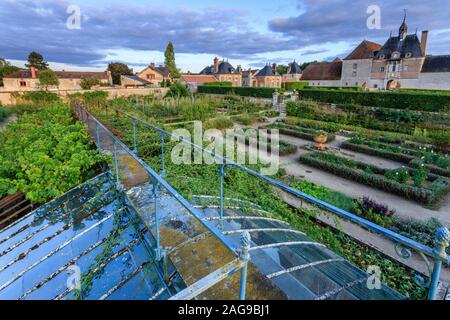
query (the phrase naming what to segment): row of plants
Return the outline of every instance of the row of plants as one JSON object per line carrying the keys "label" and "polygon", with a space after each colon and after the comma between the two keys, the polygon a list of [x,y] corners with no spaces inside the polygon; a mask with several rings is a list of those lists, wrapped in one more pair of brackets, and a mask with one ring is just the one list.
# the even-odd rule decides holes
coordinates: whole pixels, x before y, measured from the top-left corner
{"label": "row of plants", "polygon": [[[224,196],[250,201],[271,212],[271,217],[283,220],[297,229],[306,233],[312,239],[322,243],[335,252],[364,270],[371,265],[376,265],[380,267],[382,272],[382,281],[403,294],[413,299],[423,299],[425,295],[425,290],[413,281],[414,272],[381,254],[377,251],[359,243],[342,233],[317,224],[314,218],[314,212],[306,210],[299,211],[290,207],[276,194],[271,186],[263,181],[240,170],[230,169],[224,179]],[[174,164],[167,157],[166,166],[166,180],[185,197],[189,199],[194,195],[206,195],[217,196],[219,191],[218,166],[201,164]],[[158,142],[158,135],[144,128],[138,127],[138,155],[156,171],[161,170],[160,146]],[[106,117],[101,109],[96,113],[109,127],[113,127],[129,147],[133,144],[133,135],[129,120],[120,115],[116,117]],[[170,154],[174,144],[167,143],[166,154]],[[257,171],[261,170],[262,164],[248,166]],[[281,171],[273,178],[281,178],[285,173]]]}
{"label": "row of plants", "polygon": [[341,104],[354,104],[366,106],[399,109],[418,110],[436,112],[448,110],[450,106],[450,96],[447,94],[439,93],[417,92],[362,92],[342,90],[330,90],[322,89],[318,90],[312,89],[301,89],[300,96],[304,99],[309,99],[322,102]]}
{"label": "row of plants", "polygon": [[314,138],[319,135],[327,136],[327,142],[331,142],[336,138],[335,134],[323,130],[319,130],[303,127],[280,123],[276,123],[265,127],[271,129],[278,129],[280,133],[291,136],[309,140],[314,141]]}
{"label": "row of plants", "polygon": [[20,191],[24,192],[27,198],[34,203],[44,203],[64,193],[75,186],[94,176],[105,159],[99,156],[84,125],[73,120],[72,113],[68,105],[60,103],[55,103],[32,113],[25,113],[20,116],[18,121],[10,124],[0,134],[0,188],[0,197]]}
{"label": "row of plants", "polygon": [[300,100],[296,101],[289,101],[287,104],[287,115],[322,121],[338,123],[344,125],[353,125],[363,127],[369,129],[391,131],[408,134],[414,134],[415,130],[426,130],[426,132],[430,132],[448,129],[450,121],[450,114],[443,112],[439,113],[425,112],[406,110],[383,108],[376,108],[347,104],[338,105],[321,103],[310,100]]}
{"label": "row of plants", "polygon": [[368,129],[352,125],[345,125],[337,123],[321,121],[309,119],[304,119],[297,117],[289,117],[284,121],[288,124],[317,129],[318,130],[323,130],[329,132],[339,132],[343,135],[359,135],[371,139],[381,139],[386,142],[398,143],[404,141],[408,141],[429,144],[434,144],[445,152],[446,148],[450,145],[450,130],[445,130],[437,131],[426,136],[418,135],[412,135],[393,132],[386,130],[378,130]]}
{"label": "row of plants", "polygon": [[342,148],[384,158],[405,163],[413,167],[419,167],[424,166],[434,174],[450,177],[450,157],[446,154],[442,154],[435,152],[430,148],[419,146],[415,149],[404,147],[400,145],[395,145],[381,142],[374,140],[366,139],[359,137],[354,137],[340,144]]}
{"label": "row of plants", "polygon": [[422,166],[416,169],[406,168],[391,170],[381,168],[361,162],[342,157],[329,152],[312,152],[304,155],[300,156],[300,161],[305,164],[327,171],[339,176],[373,187],[425,204],[432,204],[438,201],[450,191],[450,178],[435,175],[430,173]]}
{"label": "row of plants", "polygon": [[247,145],[253,144],[257,144],[258,149],[269,152],[273,152],[272,147],[272,142],[277,146],[279,155],[282,156],[295,153],[298,149],[297,146],[288,143],[280,140],[272,141],[270,135],[266,135],[262,138],[259,132],[255,130],[249,134],[242,135],[242,132],[236,131],[234,135],[237,139],[241,138],[245,143]]}
{"label": "row of plants", "polygon": [[[326,187],[309,182],[305,180],[298,180],[289,184],[294,188],[318,199],[326,202],[351,213],[355,214],[404,236],[430,247],[434,248],[435,244],[434,242],[436,230],[442,226],[438,219],[432,218],[427,221],[409,220],[402,220],[397,217],[395,209],[391,209],[386,205],[376,201],[367,196],[365,196],[360,199],[355,199],[339,192],[334,191]],[[446,250],[450,253],[450,247]]]}
{"label": "row of plants", "polygon": [[213,86],[205,86],[201,85],[203,86],[198,86],[198,93],[211,94],[234,94],[242,96],[254,97],[263,98],[272,98],[274,92],[283,92],[285,89],[275,88],[251,87],[235,87]]}

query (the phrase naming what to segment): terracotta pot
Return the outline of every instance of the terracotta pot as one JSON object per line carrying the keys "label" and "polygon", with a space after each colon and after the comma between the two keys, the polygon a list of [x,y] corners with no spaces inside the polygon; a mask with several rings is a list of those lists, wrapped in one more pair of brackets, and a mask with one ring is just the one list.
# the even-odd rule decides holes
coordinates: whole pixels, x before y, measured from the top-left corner
{"label": "terracotta pot", "polygon": [[326,149],[325,145],[324,145],[327,141],[328,138],[327,135],[323,135],[322,134],[314,136],[314,141],[316,142],[315,147],[320,150],[323,151]]}

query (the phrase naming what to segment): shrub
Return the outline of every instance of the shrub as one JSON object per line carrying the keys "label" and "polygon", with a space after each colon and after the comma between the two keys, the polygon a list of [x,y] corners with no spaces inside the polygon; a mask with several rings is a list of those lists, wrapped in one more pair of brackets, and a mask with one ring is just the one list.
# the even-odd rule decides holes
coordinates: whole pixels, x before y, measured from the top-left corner
{"label": "shrub", "polygon": [[220,117],[212,119],[206,121],[205,124],[205,129],[216,129],[220,130],[229,128],[233,127],[234,124],[233,121],[226,117]]}
{"label": "shrub", "polygon": [[204,83],[203,86],[207,86],[220,87],[232,87],[232,83],[230,82],[221,82],[217,81],[217,82]]}
{"label": "shrub", "polygon": [[22,100],[23,102],[30,103],[34,105],[42,105],[49,104],[55,102],[60,101],[60,98],[55,94],[50,92],[44,91],[29,91],[31,92],[26,92],[17,96],[18,100]]}
{"label": "shrub", "polygon": [[273,93],[279,91],[277,92],[282,92],[282,89],[274,88],[270,88],[248,87],[232,87],[214,86],[198,86],[198,93],[217,94],[236,94],[242,96],[247,96],[265,98],[272,98]]}
{"label": "shrub", "polygon": [[174,98],[189,97],[191,96],[191,92],[190,92],[188,87],[185,85],[179,82],[176,82],[170,86],[169,90],[166,95],[165,98]]}
{"label": "shrub", "polygon": [[309,86],[309,83],[307,82],[286,82],[285,84],[284,82],[284,87],[287,91],[291,91],[296,90],[303,89]]}
{"label": "shrub", "polygon": [[304,89],[299,91],[302,98],[323,102],[341,104],[356,104],[366,106],[401,109],[419,110],[435,112],[444,111],[450,107],[450,95],[438,93],[410,92],[356,92],[340,90],[324,90]]}
{"label": "shrub", "polygon": [[96,78],[85,78],[81,80],[80,85],[83,90],[90,90],[93,86],[97,86],[101,84],[100,80]]}

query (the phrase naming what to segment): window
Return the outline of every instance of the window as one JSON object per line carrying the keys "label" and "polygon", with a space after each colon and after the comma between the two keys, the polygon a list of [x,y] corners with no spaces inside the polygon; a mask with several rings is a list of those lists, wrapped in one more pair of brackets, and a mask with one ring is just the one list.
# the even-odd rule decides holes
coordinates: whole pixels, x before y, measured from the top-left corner
{"label": "window", "polygon": [[380,55],[380,59],[384,60],[385,59],[385,55]]}
{"label": "window", "polygon": [[27,85],[28,84],[24,81],[20,81],[20,87],[26,87]]}
{"label": "window", "polygon": [[356,77],[357,76],[357,72],[355,70],[354,72],[353,70],[352,77]]}
{"label": "window", "polygon": [[358,64],[356,63],[353,64],[353,68],[355,71],[358,67]]}
{"label": "window", "polygon": [[380,69],[381,72],[384,72],[385,70],[384,66],[383,68],[382,66]]}
{"label": "window", "polygon": [[345,85],[348,86],[348,82],[346,82]]}
{"label": "window", "polygon": [[359,85],[357,81],[355,84],[355,86],[358,86]]}
{"label": "window", "polygon": [[407,58],[411,58],[412,57],[412,53],[411,52],[407,52],[409,53],[406,53],[405,57]]}
{"label": "window", "polygon": [[378,85],[376,84],[375,83],[374,88],[378,88]]}

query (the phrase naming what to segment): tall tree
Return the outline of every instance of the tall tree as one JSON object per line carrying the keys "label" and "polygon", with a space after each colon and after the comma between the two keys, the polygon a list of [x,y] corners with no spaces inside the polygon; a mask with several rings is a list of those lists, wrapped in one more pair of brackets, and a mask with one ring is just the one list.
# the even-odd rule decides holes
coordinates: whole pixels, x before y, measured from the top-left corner
{"label": "tall tree", "polygon": [[167,46],[164,54],[165,56],[165,66],[169,69],[171,77],[174,78],[178,78],[180,77],[180,73],[176,66],[175,57],[174,47],[172,42],[169,42]]}
{"label": "tall tree", "polygon": [[112,80],[113,80],[113,84],[120,85],[121,83],[121,75],[131,75],[133,72],[127,65],[123,63],[116,62],[114,63],[110,63],[108,66],[107,70],[111,72]]}
{"label": "tall tree", "polygon": [[49,86],[58,86],[59,84],[59,80],[55,73],[50,69],[45,69],[47,70],[43,70],[38,73],[39,85],[42,89],[47,90]]}
{"label": "tall tree", "polygon": [[288,67],[285,65],[278,65],[276,69],[276,72],[280,74],[281,75],[286,74],[287,72]]}
{"label": "tall tree", "polygon": [[3,79],[4,77],[13,73],[20,70],[20,68],[11,65],[4,59],[0,58],[0,86],[3,86]]}
{"label": "tall tree", "polygon": [[46,62],[41,54],[34,51],[30,53],[28,57],[28,62],[26,65],[27,69],[28,68],[34,67],[39,70],[43,70],[48,69],[48,63]]}

